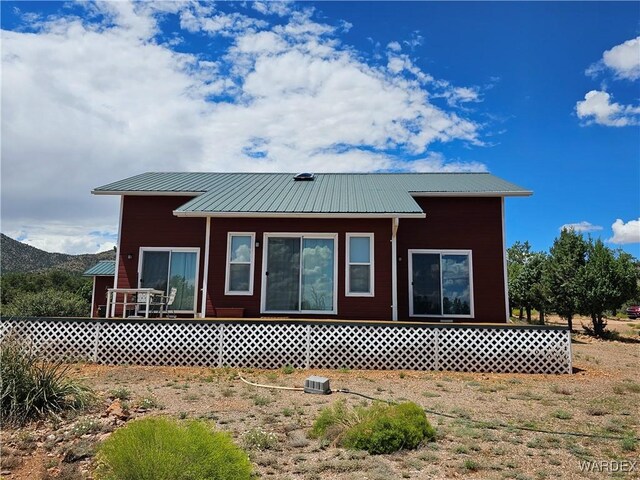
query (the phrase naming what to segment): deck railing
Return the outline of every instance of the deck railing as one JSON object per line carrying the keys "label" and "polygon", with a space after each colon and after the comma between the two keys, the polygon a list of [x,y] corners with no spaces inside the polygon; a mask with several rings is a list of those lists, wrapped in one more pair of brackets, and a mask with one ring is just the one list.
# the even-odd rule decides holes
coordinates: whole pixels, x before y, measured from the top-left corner
{"label": "deck railing", "polygon": [[572,372],[570,332],[566,328],[545,326],[426,324],[386,322],[362,322],[271,320],[164,320],[33,318],[2,318],[0,322],[0,337],[14,335],[29,343],[44,359],[84,360],[102,364],[163,365],[184,366],[278,368],[289,365],[295,368],[444,370],[478,372],[503,372],[563,374]]}

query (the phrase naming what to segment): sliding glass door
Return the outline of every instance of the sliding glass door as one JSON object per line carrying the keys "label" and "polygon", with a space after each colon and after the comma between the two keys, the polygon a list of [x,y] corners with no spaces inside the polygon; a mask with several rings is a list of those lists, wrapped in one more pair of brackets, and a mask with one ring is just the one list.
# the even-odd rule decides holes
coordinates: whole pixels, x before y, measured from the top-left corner
{"label": "sliding glass door", "polygon": [[336,235],[308,235],[266,234],[265,286],[263,290],[263,312],[292,312],[335,313],[336,269]]}
{"label": "sliding glass door", "polygon": [[288,238],[272,237],[268,239],[266,282],[266,311],[298,311],[300,304],[300,251],[301,245],[300,238]]}
{"label": "sliding glass door", "polygon": [[473,294],[471,256],[471,251],[459,251],[409,250],[410,316],[457,317],[473,317]]}
{"label": "sliding glass door", "polygon": [[168,295],[172,288],[176,288],[176,295],[172,307],[174,311],[195,312],[197,297],[196,291],[197,285],[198,249],[177,249],[143,248],[141,251],[139,283],[139,288],[152,288],[163,291]]}
{"label": "sliding glass door", "polygon": [[170,251],[142,251],[142,269],[139,277],[140,288],[153,288],[158,290],[167,291],[168,280],[169,276],[169,267]]}

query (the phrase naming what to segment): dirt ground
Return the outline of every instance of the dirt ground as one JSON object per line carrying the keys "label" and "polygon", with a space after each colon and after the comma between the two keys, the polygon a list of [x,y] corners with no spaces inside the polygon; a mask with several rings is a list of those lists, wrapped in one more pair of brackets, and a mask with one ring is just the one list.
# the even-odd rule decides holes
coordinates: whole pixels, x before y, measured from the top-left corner
{"label": "dirt ground", "polygon": [[[609,327],[620,334],[617,340],[597,340],[578,333],[573,336],[574,375],[545,375],[402,371],[294,370],[282,369],[277,371],[160,367],[73,365],[73,372],[99,393],[100,402],[93,410],[57,422],[45,421],[17,430],[5,429],[2,433],[2,478],[14,480],[92,478],[95,449],[112,431],[133,418],[151,415],[208,419],[220,429],[230,432],[237,443],[248,451],[258,476],[267,479],[362,479],[381,480],[401,478],[428,479],[553,479],[640,478],[640,443],[636,440],[640,435],[640,320],[610,320]],[[356,451],[348,451],[306,436],[320,409],[342,398],[351,405],[369,401],[357,396],[337,393],[327,396],[253,387],[238,380],[238,373],[256,383],[299,387],[310,374],[329,377],[332,389],[342,388],[387,400],[412,400],[427,409],[428,418],[437,430],[437,440],[416,450],[376,456]]]}

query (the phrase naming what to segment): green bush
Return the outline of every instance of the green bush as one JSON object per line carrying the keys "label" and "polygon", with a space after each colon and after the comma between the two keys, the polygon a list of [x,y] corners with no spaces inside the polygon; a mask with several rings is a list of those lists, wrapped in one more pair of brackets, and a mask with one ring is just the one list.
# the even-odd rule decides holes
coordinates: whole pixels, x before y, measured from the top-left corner
{"label": "green bush", "polygon": [[228,479],[239,480],[250,478],[252,467],[245,452],[235,446],[228,434],[212,430],[207,424],[201,421],[180,422],[160,417],[150,417],[130,422],[124,427],[114,432],[99,448],[96,478],[106,480],[202,480],[207,479],[224,480]]}
{"label": "green bush", "polygon": [[333,406],[323,410],[314,424],[310,433],[311,437],[320,437],[332,440],[346,448],[358,450],[365,450],[372,454],[390,453],[403,449],[416,449],[423,441],[435,440],[435,431],[428,421],[424,410],[413,402],[392,405],[377,403],[368,408],[360,407],[353,409],[348,409],[343,402],[337,402]]}
{"label": "green bush", "polygon": [[292,366],[287,364],[282,367],[282,372],[285,374],[291,374],[295,372],[295,368]]}
{"label": "green bush", "polygon": [[424,410],[414,403],[408,402],[397,405],[374,404],[370,409],[364,420],[349,429],[345,434],[343,441],[345,447],[361,450],[365,450],[372,454],[390,453],[402,449],[415,449],[425,440],[435,439],[435,431],[428,421]]}
{"label": "green bush", "polygon": [[10,303],[2,306],[2,315],[7,316],[57,317],[78,317],[87,316],[90,312],[90,304],[81,296],[75,293],[60,291],[53,289],[48,289],[36,292],[20,292],[16,294]]}
{"label": "green bush", "polygon": [[359,414],[362,409],[347,408],[346,404],[344,400],[339,400],[329,407],[322,409],[319,416],[314,423],[309,434],[310,438],[324,438],[332,441],[343,435],[345,431],[357,424],[361,419]]}
{"label": "green bush", "polygon": [[11,304],[15,297],[23,292],[29,292],[34,293],[49,289],[53,289],[62,292],[67,292],[76,294],[84,299],[90,305],[92,294],[92,280],[77,273],[73,273],[59,270],[51,270],[44,272],[39,272],[21,273],[15,272],[3,273],[0,279],[0,285],[2,293],[1,304]]}
{"label": "green bush", "polygon": [[638,439],[635,438],[631,436],[628,436],[623,439],[621,443],[621,447],[623,451],[627,452],[631,452],[636,450],[638,445]]}
{"label": "green bush", "polygon": [[68,366],[60,362],[48,363],[38,359],[34,352],[15,337],[8,336],[0,344],[0,380],[1,412],[3,421],[14,424],[21,425],[32,419],[42,418],[49,415],[56,415],[65,411],[86,408],[96,397],[90,389],[75,380],[68,377]]}

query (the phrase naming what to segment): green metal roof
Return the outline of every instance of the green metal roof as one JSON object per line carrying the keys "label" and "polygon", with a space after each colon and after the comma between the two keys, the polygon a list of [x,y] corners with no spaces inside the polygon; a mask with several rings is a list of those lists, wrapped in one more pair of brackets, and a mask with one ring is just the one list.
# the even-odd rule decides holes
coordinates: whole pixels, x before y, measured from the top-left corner
{"label": "green metal roof", "polygon": [[94,189],[92,193],[99,194],[115,194],[137,192],[160,192],[191,193],[200,193],[205,192],[231,181],[233,176],[256,175],[260,174],[204,173],[206,172],[147,172],[102,186]]}
{"label": "green metal roof", "polygon": [[532,192],[488,173],[402,173],[393,175],[400,184],[410,192],[418,194],[445,193],[492,194],[510,196],[529,196]]}
{"label": "green metal roof", "polygon": [[275,215],[328,214],[339,215],[424,216],[423,212],[413,197],[423,195],[520,196],[531,195],[530,191],[487,173],[382,173],[316,174],[314,181],[294,181],[291,173],[159,173],[155,172],[138,175],[94,189],[95,194],[177,194],[194,195],[193,199],[176,209],[175,214],[181,216],[224,215]]}
{"label": "green metal roof", "polygon": [[115,260],[101,260],[95,265],[84,272],[82,276],[115,276]]}

